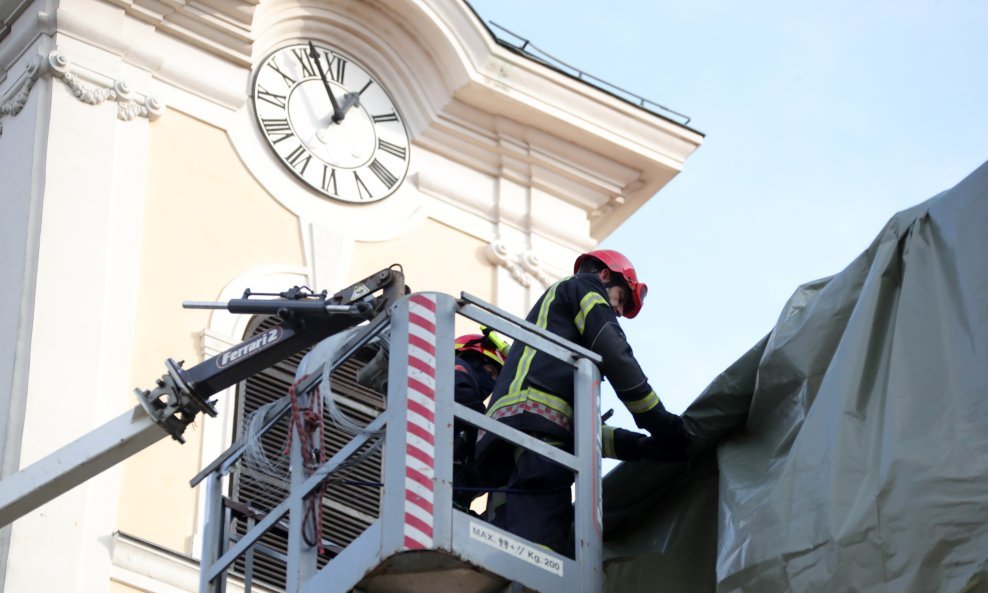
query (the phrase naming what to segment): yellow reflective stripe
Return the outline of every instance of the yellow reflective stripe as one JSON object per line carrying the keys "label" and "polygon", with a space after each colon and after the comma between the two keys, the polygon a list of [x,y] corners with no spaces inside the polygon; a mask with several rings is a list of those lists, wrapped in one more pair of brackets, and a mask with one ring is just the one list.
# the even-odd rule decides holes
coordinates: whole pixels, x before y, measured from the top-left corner
{"label": "yellow reflective stripe", "polygon": [[515,376],[509,387],[509,392],[514,392],[519,390],[524,382],[524,380],[528,373],[532,359],[536,352],[532,347],[525,345],[517,367]]}
{"label": "yellow reflective stripe", "polygon": [[647,412],[654,408],[661,403],[660,402],[659,398],[653,390],[645,398],[635,401],[629,401],[623,402],[627,409],[634,414],[639,414]]}
{"label": "yellow reflective stripe", "polygon": [[509,393],[499,399],[490,406],[486,413],[487,416],[491,416],[498,410],[515,404],[522,403],[527,400],[527,393],[523,392],[515,393]]}
{"label": "yellow reflective stripe", "polygon": [[602,456],[606,458],[611,458],[616,459],[616,454],[614,440],[615,428],[607,425],[602,425]]}
{"label": "yellow reflective stripe", "polygon": [[534,401],[542,404],[560,413],[569,419],[573,419],[573,410],[571,405],[563,399],[548,393],[532,388],[528,388],[514,393],[510,392],[496,401],[487,412],[487,416],[491,416],[498,410],[513,405],[523,403],[526,401]]}
{"label": "yellow reflective stripe", "polygon": [[[509,387],[508,392],[517,392],[521,390],[524,381],[529,371],[532,360],[536,354],[536,350],[526,344],[519,361],[515,376]],[[545,329],[547,325],[548,315],[550,306],[555,296],[556,289],[559,284],[559,281],[550,287],[546,293],[543,299],[536,322],[536,325],[540,328]]]}
{"label": "yellow reflective stripe", "polygon": [[586,318],[594,306],[601,305],[608,307],[610,306],[606,299],[596,291],[591,291],[582,298],[580,304],[580,311],[575,318],[574,322],[581,336],[584,331]]}

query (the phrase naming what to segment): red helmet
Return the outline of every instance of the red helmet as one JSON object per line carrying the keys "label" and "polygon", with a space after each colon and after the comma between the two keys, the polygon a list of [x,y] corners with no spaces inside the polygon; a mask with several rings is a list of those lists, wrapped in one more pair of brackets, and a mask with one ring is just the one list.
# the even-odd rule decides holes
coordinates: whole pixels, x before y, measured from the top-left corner
{"label": "red helmet", "polygon": [[630,291],[631,297],[630,301],[623,311],[623,315],[628,318],[634,318],[640,311],[643,305],[643,301],[647,293],[647,284],[638,281],[634,267],[628,258],[619,252],[611,250],[596,250],[580,255],[576,260],[574,266],[574,273],[577,272],[586,258],[594,258],[602,262],[611,272],[619,275],[627,285]]}
{"label": "red helmet", "polygon": [[492,342],[483,335],[479,334],[469,334],[460,336],[455,339],[454,347],[456,351],[460,352],[467,351],[473,351],[478,352],[496,362],[499,366],[503,366],[505,359],[502,354]]}

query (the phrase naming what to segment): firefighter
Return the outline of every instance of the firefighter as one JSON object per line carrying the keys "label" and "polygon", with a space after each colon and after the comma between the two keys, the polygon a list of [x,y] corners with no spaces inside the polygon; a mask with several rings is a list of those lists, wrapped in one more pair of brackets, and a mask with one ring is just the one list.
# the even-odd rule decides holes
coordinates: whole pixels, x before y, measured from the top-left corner
{"label": "firefighter", "polygon": [[[580,255],[574,263],[574,274],[550,286],[527,315],[527,321],[602,355],[601,371],[638,425],[652,436],[631,431],[604,429],[604,450],[627,460],[646,458],[661,461],[685,460],[688,440],[681,417],[667,412],[637,363],[616,318],[622,316],[633,319],[640,311],[648,288],[640,282],[630,261],[619,252],[601,249]],[[485,484],[494,490],[488,505],[488,518],[493,524],[556,551],[565,552],[572,515],[571,496],[573,473],[541,456],[485,433],[479,441],[477,455]],[[512,348],[496,383],[486,415],[570,452],[573,446],[572,421],[574,379],[571,365],[532,348],[520,345]]]}
{"label": "firefighter", "polygon": [[484,413],[485,409],[484,401],[490,396],[505,359],[501,349],[507,350],[507,345],[489,330],[486,334],[467,334],[456,338],[453,346],[456,352],[455,367],[455,381],[454,400],[480,413]]}
{"label": "firefighter", "polygon": [[[454,343],[455,355],[454,372],[454,401],[480,413],[485,413],[485,402],[490,395],[504,362],[504,352],[508,351],[509,345],[495,333],[483,327],[483,334],[468,334],[456,338]],[[458,421],[454,426],[454,504],[465,511],[477,494],[476,488],[478,481],[475,476],[474,455],[477,437],[477,428]]]}

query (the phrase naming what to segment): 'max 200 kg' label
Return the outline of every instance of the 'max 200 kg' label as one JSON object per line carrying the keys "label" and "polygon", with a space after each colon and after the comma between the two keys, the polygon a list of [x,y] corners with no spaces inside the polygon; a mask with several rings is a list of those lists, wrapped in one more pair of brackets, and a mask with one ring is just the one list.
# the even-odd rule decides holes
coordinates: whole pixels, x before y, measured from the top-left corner
{"label": "'max 200 kg' label", "polygon": [[281,337],[283,332],[282,328],[276,327],[261,334],[245,342],[238,346],[224,352],[217,358],[217,367],[223,368],[234,362],[250,356],[274,343]]}
{"label": "'max 200 kg' label", "polygon": [[563,577],[563,562],[561,558],[545,549],[539,549],[522,542],[508,535],[502,534],[489,528],[484,524],[472,521],[469,523],[470,537],[497,549],[559,576]]}

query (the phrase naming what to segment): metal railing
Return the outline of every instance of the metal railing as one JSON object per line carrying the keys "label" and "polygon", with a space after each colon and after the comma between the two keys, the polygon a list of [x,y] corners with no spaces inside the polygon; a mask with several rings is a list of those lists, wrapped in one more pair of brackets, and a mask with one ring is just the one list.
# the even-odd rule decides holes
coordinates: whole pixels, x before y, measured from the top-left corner
{"label": "metal railing", "polygon": [[[427,585],[433,590],[470,592],[502,586],[539,592],[599,593],[602,587],[600,417],[598,355],[465,293],[458,299],[441,293],[416,293],[398,300],[387,319],[353,330],[322,363],[333,369],[376,336],[389,333],[387,408],[334,455],[315,466],[302,444],[306,436],[319,442],[320,434],[303,435],[303,424],[292,421],[291,473],[286,496],[265,512],[250,511],[247,529],[232,533],[230,504],[223,501],[223,479],[243,457],[245,445],[234,446],[193,480],[204,482],[206,518],[201,559],[200,593],[226,592],[227,579],[234,570],[240,572],[236,581],[250,592],[255,553],[277,556],[260,539],[271,530],[287,531],[285,590],[294,593],[345,593],[354,589],[395,590]],[[559,554],[491,525],[474,514],[457,510],[453,504],[453,459],[454,421],[471,425],[552,460],[575,473],[574,558]],[[571,365],[574,373],[574,450],[571,454],[454,402],[454,319],[458,314]],[[331,550],[327,563],[323,542],[307,530],[306,514],[314,497],[322,500],[322,486],[353,457],[383,437],[380,515],[348,545]],[[284,415],[313,400],[322,373],[317,371],[297,384],[295,404],[278,411]]]}

